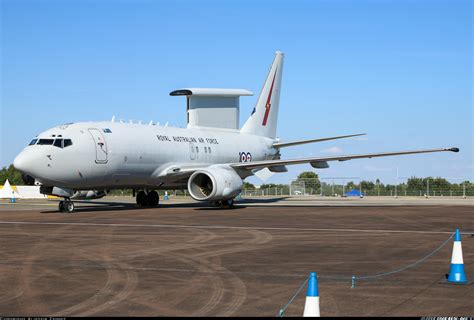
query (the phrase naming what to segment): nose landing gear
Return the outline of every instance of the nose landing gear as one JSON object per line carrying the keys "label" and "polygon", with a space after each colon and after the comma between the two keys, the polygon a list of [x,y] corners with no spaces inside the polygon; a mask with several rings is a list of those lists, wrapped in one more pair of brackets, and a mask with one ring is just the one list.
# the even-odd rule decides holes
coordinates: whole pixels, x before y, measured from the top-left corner
{"label": "nose landing gear", "polygon": [[60,212],[69,213],[73,213],[75,208],[74,204],[75,203],[69,200],[71,199],[67,198],[63,201],[60,201],[58,207],[58,208]]}
{"label": "nose landing gear", "polygon": [[144,207],[154,207],[158,206],[159,202],[159,196],[157,192],[153,190],[149,191],[140,191],[137,193],[136,200],[137,204]]}

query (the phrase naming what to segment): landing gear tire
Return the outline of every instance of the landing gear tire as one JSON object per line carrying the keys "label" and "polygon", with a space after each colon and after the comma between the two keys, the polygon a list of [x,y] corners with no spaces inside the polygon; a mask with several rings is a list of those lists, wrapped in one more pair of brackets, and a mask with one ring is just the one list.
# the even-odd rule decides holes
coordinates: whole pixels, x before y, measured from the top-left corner
{"label": "landing gear tire", "polygon": [[60,201],[58,205],[58,208],[60,212],[67,213],[73,213],[75,207],[73,202],[69,200],[64,200],[66,201]]}
{"label": "landing gear tire", "polygon": [[58,205],[58,208],[59,212],[65,212],[64,205],[64,201],[60,201]]}
{"label": "landing gear tire", "polygon": [[137,193],[136,200],[138,205],[145,207],[154,207],[158,206],[159,202],[159,196],[157,192],[153,190],[146,193],[145,191],[140,191]]}
{"label": "landing gear tire", "polygon": [[223,200],[221,203],[221,207],[224,208],[232,208],[234,203],[234,200],[233,199],[229,199],[227,200]]}
{"label": "landing gear tire", "polygon": [[64,211],[68,213],[73,213],[74,211],[74,202],[70,201],[65,201],[64,206]]}
{"label": "landing gear tire", "polygon": [[234,201],[233,199],[227,199],[229,200],[225,200],[219,201],[211,202],[211,204],[217,207],[224,209],[228,209],[233,207]]}
{"label": "landing gear tire", "polygon": [[147,201],[148,205],[149,206],[154,207],[158,206],[159,202],[159,196],[157,192],[155,191],[150,191],[146,196]]}
{"label": "landing gear tire", "polygon": [[147,196],[145,192],[144,191],[140,191],[137,193],[136,200],[137,204],[141,206],[146,206],[148,205]]}

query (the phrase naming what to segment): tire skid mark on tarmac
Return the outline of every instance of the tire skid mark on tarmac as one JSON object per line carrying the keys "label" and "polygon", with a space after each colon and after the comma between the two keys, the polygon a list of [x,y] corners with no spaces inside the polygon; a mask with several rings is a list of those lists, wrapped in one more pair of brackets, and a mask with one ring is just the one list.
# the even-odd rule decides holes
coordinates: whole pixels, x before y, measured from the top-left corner
{"label": "tire skid mark on tarmac", "polygon": [[126,299],[134,292],[138,284],[138,276],[136,272],[128,269],[125,269],[126,265],[121,263],[117,265],[119,265],[122,270],[125,270],[126,276],[126,281],[124,285],[122,290],[120,290],[117,294],[113,296],[113,298],[104,303],[87,310],[87,311],[83,312],[80,316],[90,316],[98,313],[112,307],[117,304]]}
{"label": "tire skid mark on tarmac", "polygon": [[176,243],[178,244],[168,245],[165,247],[152,248],[148,249],[133,251],[117,255],[117,258],[124,259],[130,259],[157,254],[181,250],[196,249],[213,246],[212,244],[196,244]]}
{"label": "tire skid mark on tarmac", "polygon": [[[272,239],[271,234],[257,230],[245,230],[245,234],[249,234],[253,237],[243,240],[240,245],[235,247],[207,252],[195,255],[192,256],[209,265],[213,270],[222,274],[224,272],[225,279],[229,281],[232,288],[233,289],[228,291],[232,293],[232,298],[229,303],[217,314],[221,316],[230,316],[236,312],[245,301],[247,297],[247,291],[245,283],[237,275],[221,265],[220,255],[243,252],[260,249],[262,244],[269,243]],[[210,258],[219,258],[217,259],[208,259]],[[240,232],[238,233],[242,234],[244,233]]]}
{"label": "tire skid mark on tarmac", "polygon": [[35,300],[31,297],[34,292],[31,287],[31,284],[37,279],[43,276],[41,273],[37,273],[35,267],[35,261],[41,258],[40,252],[41,252],[40,248],[45,245],[47,245],[46,241],[49,241],[62,236],[71,227],[65,226],[55,229],[55,233],[49,233],[44,235],[39,241],[34,243],[24,261],[23,266],[19,271],[18,282],[18,286],[14,292],[8,291],[4,293],[4,295],[0,296],[0,303],[4,303],[9,301],[18,299],[24,296],[29,297],[30,295],[30,299],[24,298],[30,302],[29,307],[35,307]]}
{"label": "tire skid mark on tarmac", "polygon": [[192,255],[197,258],[203,258],[203,259],[211,257],[219,256],[227,254],[242,252],[262,249],[263,247],[257,247],[258,245],[262,245],[271,241],[272,239],[271,234],[257,230],[245,230],[245,233],[249,234],[253,236],[253,238],[248,239],[241,242],[241,244],[230,248],[226,248],[218,250],[207,251],[202,253]]}
{"label": "tire skid mark on tarmac", "polygon": [[[178,242],[174,244],[168,245],[164,247],[153,248],[149,248],[141,250],[137,250],[125,253],[118,255],[118,257],[126,259],[131,259],[148,255],[159,254],[163,252],[175,251],[182,250],[203,248],[214,245],[206,243],[217,238],[218,238],[217,234],[214,232],[206,230],[194,228],[189,228],[189,231],[195,232],[197,229],[199,233],[196,237],[189,241],[183,242]],[[192,243],[193,240],[198,243]]]}
{"label": "tire skid mark on tarmac", "polygon": [[[112,240],[115,232],[115,227],[111,231],[102,234],[103,244],[100,248],[100,257],[80,250],[78,255],[101,266],[107,273],[107,283],[91,297],[79,303],[55,313],[59,315],[89,316],[109,308],[127,298],[135,289],[138,283],[138,275],[133,269],[127,268],[129,266],[119,261],[112,260],[109,255],[113,248]],[[121,290],[115,288],[121,287]],[[74,267],[82,267],[77,265]],[[70,265],[72,260],[69,261]]]}
{"label": "tire skid mark on tarmac", "polygon": [[79,303],[54,313],[57,316],[63,315],[88,316],[101,312],[126,299],[135,289],[138,283],[138,276],[136,272],[130,269],[126,269],[126,264],[116,261],[114,261],[108,257],[96,257],[96,256],[84,253],[80,253],[79,255],[88,260],[96,263],[103,267],[107,274],[107,280],[104,286],[89,298]]}
{"label": "tire skid mark on tarmac", "polygon": [[[216,311],[225,294],[225,282],[235,276],[224,267],[216,266],[203,259],[196,258],[177,253],[174,258],[192,265],[195,266],[197,272],[200,272],[199,277],[205,276],[211,283],[201,282],[201,287],[205,285],[206,289],[210,284],[212,287],[212,292],[205,303],[199,309],[192,312],[191,316],[221,315],[221,313]],[[244,284],[243,290],[241,287],[240,292],[236,292],[235,290],[228,290],[233,294],[244,294],[246,298],[246,288]],[[234,310],[229,310],[226,308],[222,314],[231,314]],[[214,272],[219,271],[221,272]]]}
{"label": "tire skid mark on tarmac", "polygon": [[[115,262],[118,260],[125,261],[144,256],[151,256],[153,255],[163,257],[164,261],[174,259],[186,264],[190,267],[191,272],[205,273],[207,277],[211,279],[213,293],[208,302],[209,305],[213,305],[219,302],[224,292],[223,282],[221,276],[214,274],[213,270],[203,265],[198,263],[194,260],[189,259],[173,252],[190,249],[195,250],[204,246],[209,246],[204,243],[218,237],[214,232],[203,230],[199,230],[199,234],[193,239],[201,244],[194,244],[186,242],[180,242],[170,246],[141,250],[132,251],[132,252],[116,256],[115,257],[116,260],[109,260],[109,268],[113,267]],[[176,308],[172,309],[169,305],[177,305],[188,298],[184,295],[178,295],[174,300],[170,301],[168,299],[163,303],[158,302],[153,304],[153,309],[160,313],[168,311],[171,315],[176,315]],[[199,281],[194,281],[192,277],[182,284],[195,289],[208,284],[203,283],[199,286]],[[103,308],[91,310],[96,313],[103,310]],[[104,303],[103,305],[106,309],[110,303]],[[191,231],[194,233],[198,231],[192,227]],[[107,270],[107,265],[102,266]],[[182,281],[178,277],[178,283]],[[81,304],[81,309],[85,306]],[[103,288],[102,291],[107,290]]]}
{"label": "tire skid mark on tarmac", "polygon": [[[158,312],[169,311],[174,311],[169,306],[174,306],[179,310],[179,305],[187,300],[187,297],[195,292],[197,294],[204,294],[203,288],[210,289],[210,293],[205,303],[196,310],[192,311],[191,315],[196,316],[217,315],[231,315],[235,313],[245,301],[247,297],[247,291],[244,282],[236,275],[221,265],[220,255],[230,253],[247,251],[255,249],[255,245],[260,245],[271,241],[272,237],[268,233],[255,230],[238,230],[237,236],[242,238],[242,240],[234,240],[227,245],[231,245],[237,242],[237,247],[230,248],[219,250],[212,250],[209,246],[223,245],[221,243],[202,245],[190,245],[185,243],[179,244],[164,248],[157,248],[153,250],[143,250],[127,255],[128,258],[154,254],[162,257],[164,261],[176,260],[191,267],[190,272],[197,274],[197,276],[190,277],[187,282],[183,283],[188,289],[186,295],[179,295],[170,300],[159,302],[155,306]],[[203,240],[199,237],[194,239],[198,241],[209,241],[219,236],[213,232],[207,231]],[[179,251],[190,251],[188,250],[198,251],[199,253],[190,255]],[[224,299],[229,302],[223,305],[221,304]],[[208,278],[208,281],[202,281],[202,277]],[[205,254],[211,250],[212,254]],[[249,233],[252,236],[248,238]]]}
{"label": "tire skid mark on tarmac", "polygon": [[[156,254],[162,258],[163,258],[163,261],[170,261],[174,260],[187,265],[190,267],[189,273],[196,275],[188,277],[184,283],[181,276],[177,286],[184,286],[184,290],[185,294],[180,294],[170,298],[162,299],[155,304],[155,309],[160,313],[168,311],[170,315],[175,315],[177,310],[182,309],[178,306],[187,300],[188,300],[189,296],[198,295],[203,295],[209,288],[211,293],[206,302],[198,311],[192,311],[192,315],[199,315],[203,316],[207,314],[219,303],[224,293],[224,286],[222,276],[213,272],[213,270],[198,260],[181,253],[169,251],[160,251]],[[209,279],[209,282],[203,282],[200,278],[204,276]],[[190,316],[189,312],[184,315]],[[174,309],[170,307],[174,305]]]}
{"label": "tire skid mark on tarmac", "polygon": [[[211,310],[213,313],[222,316],[229,316],[235,313],[245,301],[247,297],[247,291],[246,286],[242,280],[235,274],[223,266],[221,264],[220,255],[249,251],[259,249],[261,248],[257,246],[267,243],[272,240],[272,236],[268,233],[257,230],[245,230],[245,232],[238,232],[238,235],[249,234],[252,236],[249,240],[245,237],[241,244],[234,247],[217,250],[208,251],[192,255],[191,258],[202,265],[205,265],[209,268],[214,271],[229,282],[229,286],[233,289],[228,291],[232,295],[229,303],[219,310],[213,310],[219,307],[218,303],[222,300],[223,295],[220,296],[218,301],[214,302],[209,301],[206,305],[193,315],[209,315]],[[210,258],[219,258],[217,259],[208,259]]]}
{"label": "tire skid mark on tarmac", "polygon": [[[99,258],[88,255],[82,254],[86,259],[98,263],[102,268],[106,270],[108,276],[106,285],[92,297],[78,304],[60,311],[56,314],[72,314],[81,316],[94,314],[108,308],[124,299],[131,290],[130,287],[135,287],[137,279],[132,280],[133,285],[130,285],[130,274],[136,278],[136,273],[133,268],[127,269],[125,265],[119,263],[115,260],[106,259],[105,263]],[[224,287],[222,277],[222,273],[228,273],[228,270],[224,268],[210,268],[204,263],[198,259],[190,259],[182,258],[179,260],[187,262],[191,267],[195,267],[197,262],[198,267],[196,271],[203,273],[210,279],[213,285],[213,294],[205,305],[194,314],[206,315],[217,305],[224,295]],[[117,285],[116,282],[125,269],[127,273],[127,283],[122,291],[112,299],[107,301],[101,301],[114,293],[112,287]],[[191,247],[185,244],[181,244],[170,248],[163,248],[157,252],[151,252],[156,254],[165,253],[170,251],[187,249],[200,247],[200,245],[195,245]],[[194,239],[200,242],[213,239],[217,237],[215,233],[205,230],[202,234]],[[245,291],[245,286],[238,278],[230,281],[236,286],[241,286]],[[34,256],[25,267],[31,267],[36,259]],[[112,233],[106,233],[106,238],[109,239],[113,236]],[[251,239],[250,242],[261,242],[257,236],[255,240]],[[220,271],[220,275],[216,275],[214,271]],[[237,301],[234,305],[240,305],[241,301]],[[55,238],[61,235],[56,233]],[[75,269],[81,266],[74,265]],[[35,247],[39,246],[38,243]]]}
{"label": "tire skid mark on tarmac", "polygon": [[[0,304],[11,301],[11,300],[15,300],[23,295],[23,290],[21,285],[18,285],[8,290],[1,290],[0,293]],[[15,225],[14,228],[14,234],[20,234],[26,236],[28,236],[28,232],[24,231],[21,225]],[[20,284],[22,279],[20,276],[19,279],[15,282],[19,284]],[[28,263],[30,263],[30,259],[27,259]],[[18,265],[15,266],[18,267]],[[32,251],[34,250],[29,250]]]}
{"label": "tire skid mark on tarmac", "polygon": [[219,237],[217,235],[216,233],[205,229],[193,228],[191,230],[200,234],[195,238],[187,242],[194,242],[201,243],[205,243],[215,239]]}

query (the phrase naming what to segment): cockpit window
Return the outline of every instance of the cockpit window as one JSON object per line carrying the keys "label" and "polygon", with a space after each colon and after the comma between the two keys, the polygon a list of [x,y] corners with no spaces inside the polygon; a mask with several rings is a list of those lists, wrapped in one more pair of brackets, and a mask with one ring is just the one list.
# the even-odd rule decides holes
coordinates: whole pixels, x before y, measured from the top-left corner
{"label": "cockpit window", "polygon": [[65,148],[72,145],[72,140],[70,139],[64,139],[64,148]]}
{"label": "cockpit window", "polygon": [[39,139],[38,143],[36,144],[41,145],[52,145],[54,141],[54,139]]}
{"label": "cockpit window", "polygon": [[41,145],[53,145],[56,147],[60,148],[64,148],[72,145],[72,140],[70,139],[33,139],[30,143],[29,145],[36,145],[34,144]]}
{"label": "cockpit window", "polygon": [[54,146],[61,148],[63,148],[63,139],[56,139],[54,142]]}

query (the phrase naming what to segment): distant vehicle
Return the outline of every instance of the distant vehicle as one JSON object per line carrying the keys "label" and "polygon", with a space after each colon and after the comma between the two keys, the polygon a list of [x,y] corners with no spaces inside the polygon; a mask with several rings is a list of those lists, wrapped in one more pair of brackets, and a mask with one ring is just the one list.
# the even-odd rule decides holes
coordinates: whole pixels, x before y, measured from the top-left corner
{"label": "distant vehicle", "polygon": [[[59,201],[59,211],[74,212],[73,197],[86,198],[101,198],[111,189],[128,188],[133,189],[138,204],[142,206],[158,206],[159,200],[156,190],[186,188],[195,200],[208,202],[223,207],[232,206],[234,198],[241,192],[243,180],[267,167],[271,172],[287,172],[286,166],[307,163],[317,169],[329,168],[329,161],[345,161],[353,159],[448,151],[458,152],[459,148],[450,148],[322,157],[310,157],[298,159],[281,159],[280,150],[287,147],[309,143],[359,136],[364,134],[356,134],[286,142],[282,142],[276,137],[284,54],[276,51],[276,55],[254,109],[245,124],[239,129],[239,97],[253,94],[246,90],[232,89],[187,88],[173,91],[170,96],[186,96],[188,124],[186,129],[153,124],[127,123],[120,121],[69,123],[42,132],[14,159],[14,167],[24,173],[25,180],[41,184],[41,193],[63,197],[65,201]],[[308,96],[307,102],[311,103],[311,93],[303,93]],[[296,113],[298,106],[291,106]]]}
{"label": "distant vehicle", "polygon": [[353,189],[350,191],[345,193],[345,196],[348,197],[359,197],[364,196],[364,193],[357,189]]}
{"label": "distant vehicle", "polygon": [[297,190],[297,191],[292,192],[295,194],[293,195],[302,195],[302,192]]}

